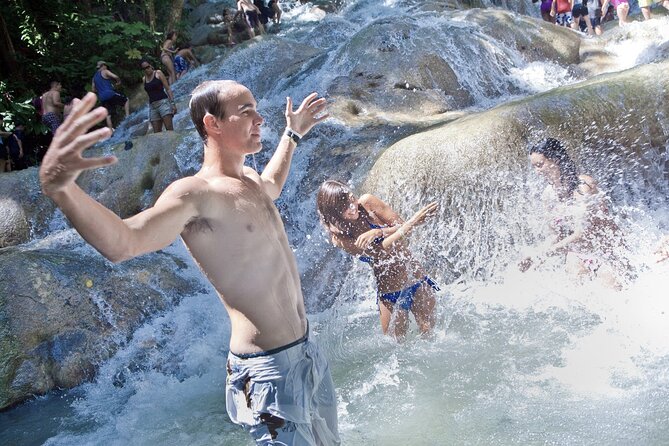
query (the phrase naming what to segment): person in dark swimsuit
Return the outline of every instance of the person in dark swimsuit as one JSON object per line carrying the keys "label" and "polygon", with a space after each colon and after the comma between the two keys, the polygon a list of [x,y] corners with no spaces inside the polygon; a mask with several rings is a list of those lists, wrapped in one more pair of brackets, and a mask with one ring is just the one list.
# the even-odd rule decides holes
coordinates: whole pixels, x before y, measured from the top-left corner
{"label": "person in dark swimsuit", "polygon": [[320,220],[328,232],[334,245],[370,264],[373,269],[377,284],[379,307],[382,331],[401,340],[408,330],[409,312],[413,314],[421,333],[426,334],[431,332],[435,323],[435,291],[439,290],[435,282],[429,278],[408,250],[403,238],[414,229],[436,214],[438,204],[432,203],[426,206],[405,222],[390,207],[379,198],[369,194],[356,198],[348,187],[340,182],[331,180],[323,183],[318,191],[317,206]]}
{"label": "person in dark swimsuit", "polygon": [[149,117],[154,133],[161,132],[163,125],[167,131],[173,130],[173,117],[176,112],[176,108],[172,91],[164,74],[159,70],[154,70],[153,66],[146,60],[142,60],[140,66],[144,72],[143,79],[144,88],[149,97]]}

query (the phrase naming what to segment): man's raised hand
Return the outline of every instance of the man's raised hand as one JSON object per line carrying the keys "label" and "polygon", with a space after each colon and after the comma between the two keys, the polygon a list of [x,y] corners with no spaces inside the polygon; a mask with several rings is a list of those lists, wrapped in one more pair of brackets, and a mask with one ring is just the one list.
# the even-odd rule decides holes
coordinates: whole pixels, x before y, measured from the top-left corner
{"label": "man's raised hand", "polygon": [[39,174],[43,192],[48,196],[63,190],[73,183],[82,171],[110,165],[117,161],[116,157],[112,156],[96,158],[84,158],[82,154],[84,150],[96,143],[108,138],[111,134],[111,130],[106,127],[89,132],[92,127],[106,118],[108,112],[104,107],[93,108],[97,102],[96,94],[89,93],[81,100],[75,100],[72,112],[58,129],[45,155],[40,168]]}
{"label": "man's raised hand", "polygon": [[318,93],[314,92],[307,96],[297,110],[293,112],[293,105],[291,97],[287,97],[287,102],[285,114],[288,127],[303,136],[316,124],[330,116],[324,112],[326,105],[326,98],[318,98]]}

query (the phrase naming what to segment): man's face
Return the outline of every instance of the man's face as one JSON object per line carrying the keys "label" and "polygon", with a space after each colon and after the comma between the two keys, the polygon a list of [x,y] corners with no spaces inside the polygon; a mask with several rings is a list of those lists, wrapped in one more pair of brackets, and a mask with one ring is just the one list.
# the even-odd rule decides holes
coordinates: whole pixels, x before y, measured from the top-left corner
{"label": "man's face", "polygon": [[258,113],[256,109],[256,102],[251,93],[247,88],[239,85],[233,87],[225,93],[222,99],[226,101],[224,117],[220,122],[223,130],[221,134],[225,146],[245,154],[256,153],[262,149],[260,131],[260,127],[264,120]]}

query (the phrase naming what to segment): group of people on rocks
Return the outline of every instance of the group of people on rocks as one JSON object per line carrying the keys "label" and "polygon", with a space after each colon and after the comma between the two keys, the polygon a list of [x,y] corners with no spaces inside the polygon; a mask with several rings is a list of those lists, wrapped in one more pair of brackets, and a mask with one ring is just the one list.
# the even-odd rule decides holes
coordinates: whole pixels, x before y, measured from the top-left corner
{"label": "group of people on rocks", "polygon": [[[615,12],[621,26],[630,22],[628,15],[630,7],[628,0],[541,0],[540,10],[543,20],[562,26],[586,32],[590,35],[602,35],[602,24],[607,21],[613,20]],[[651,7],[657,5],[669,10],[669,0],[639,0],[639,6],[645,21],[652,18]],[[536,2],[540,0],[532,0]]]}

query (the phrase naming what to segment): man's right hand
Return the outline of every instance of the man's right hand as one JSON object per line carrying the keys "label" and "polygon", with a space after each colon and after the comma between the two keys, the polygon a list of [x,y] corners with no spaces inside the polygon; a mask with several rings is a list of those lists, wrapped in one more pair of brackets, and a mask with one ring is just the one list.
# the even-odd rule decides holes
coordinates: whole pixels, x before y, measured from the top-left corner
{"label": "man's right hand", "polygon": [[97,99],[95,94],[89,92],[81,101],[75,99],[72,111],[68,117],[58,129],[41,164],[39,174],[43,192],[51,197],[74,183],[76,179],[82,171],[110,165],[117,161],[116,157],[112,156],[97,158],[85,158],[81,155],[85,149],[100,141],[109,138],[112,131],[106,127],[89,132],[92,127],[106,118],[108,112],[105,108],[99,107],[92,110],[96,103]]}

